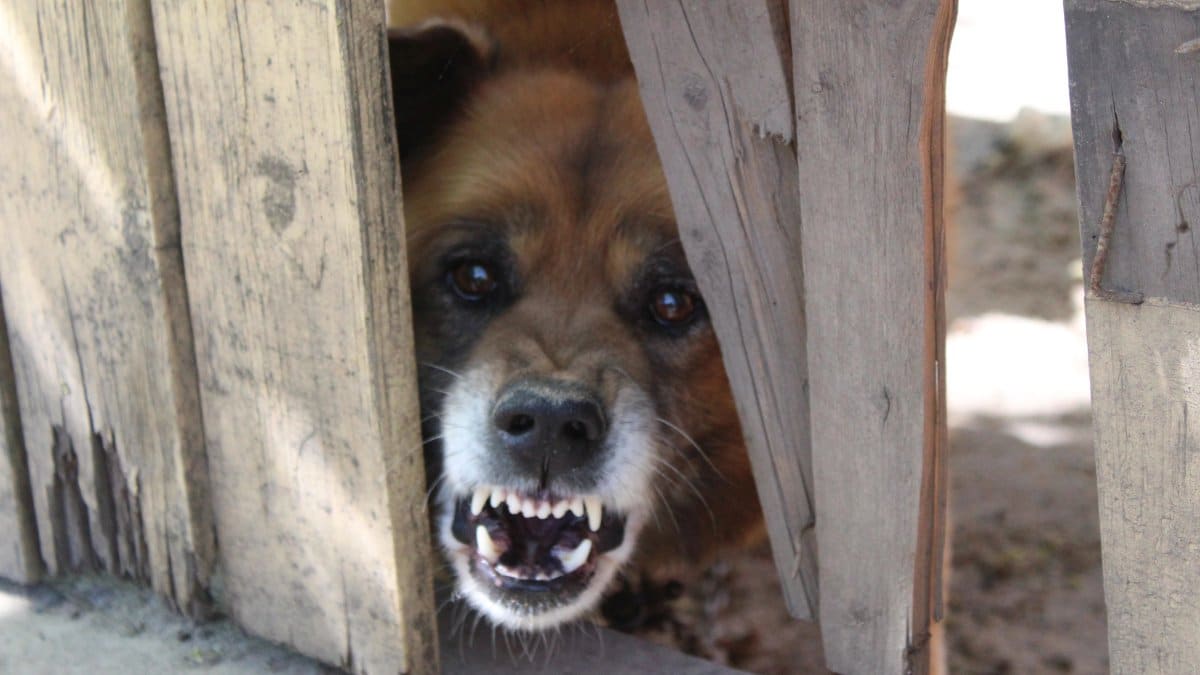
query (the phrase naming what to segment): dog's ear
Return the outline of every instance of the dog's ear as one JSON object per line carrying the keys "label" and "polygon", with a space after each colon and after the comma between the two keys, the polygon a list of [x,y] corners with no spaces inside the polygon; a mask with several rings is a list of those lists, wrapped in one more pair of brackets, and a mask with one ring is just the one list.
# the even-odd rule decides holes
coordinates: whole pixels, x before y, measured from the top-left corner
{"label": "dog's ear", "polygon": [[496,51],[494,44],[483,31],[461,22],[433,19],[414,28],[388,29],[388,37],[393,99],[400,153],[402,158],[408,157],[433,140],[437,134],[459,111],[474,86],[484,78],[493,65]]}

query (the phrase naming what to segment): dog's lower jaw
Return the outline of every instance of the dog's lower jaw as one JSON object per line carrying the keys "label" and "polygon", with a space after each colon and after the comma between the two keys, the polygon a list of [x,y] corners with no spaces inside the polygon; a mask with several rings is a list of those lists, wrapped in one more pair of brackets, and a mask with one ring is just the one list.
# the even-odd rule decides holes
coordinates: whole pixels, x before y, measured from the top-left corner
{"label": "dog's lower jaw", "polygon": [[543,611],[536,611],[515,602],[506,602],[495,594],[473,569],[475,553],[471,547],[458,541],[453,535],[454,501],[450,498],[442,500],[439,518],[439,538],[455,576],[456,595],[497,625],[513,631],[540,631],[557,627],[585,617],[598,607],[604,594],[613,583],[619,570],[632,556],[638,536],[646,520],[641,512],[630,513],[626,518],[624,538],[619,546],[607,552],[595,554],[594,569],[583,590],[568,601]]}

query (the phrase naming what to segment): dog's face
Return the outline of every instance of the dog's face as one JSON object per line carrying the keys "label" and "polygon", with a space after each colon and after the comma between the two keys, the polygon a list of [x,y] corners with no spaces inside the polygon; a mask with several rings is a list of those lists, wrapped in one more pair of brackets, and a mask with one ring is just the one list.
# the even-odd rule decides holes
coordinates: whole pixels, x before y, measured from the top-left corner
{"label": "dog's face", "polygon": [[[701,559],[720,544],[736,544],[759,533],[761,516],[717,343],[680,243],[662,171],[632,78],[600,84],[568,71],[525,67],[472,72],[456,113],[431,145],[404,159],[405,205],[422,399],[437,531],[463,597],[495,622],[513,629],[539,629],[567,622],[592,609],[621,567],[633,559],[650,566]],[[393,60],[393,77],[405,77]],[[482,55],[471,67],[486,68]]]}

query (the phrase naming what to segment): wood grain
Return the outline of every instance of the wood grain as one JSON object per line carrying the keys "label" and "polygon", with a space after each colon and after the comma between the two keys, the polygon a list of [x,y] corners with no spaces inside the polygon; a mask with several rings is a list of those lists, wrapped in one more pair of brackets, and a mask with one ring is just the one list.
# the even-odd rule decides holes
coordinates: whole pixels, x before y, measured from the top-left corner
{"label": "wood grain", "polygon": [[28,585],[40,579],[43,569],[37,537],[36,519],[21,428],[14,373],[4,317],[3,302],[0,298],[0,577]]}
{"label": "wood grain", "polygon": [[839,673],[927,672],[931,665],[930,635],[940,611],[940,567],[944,522],[944,335],[942,235],[942,154],[946,54],[956,6],[954,0],[908,0],[893,2],[828,0],[790,3],[803,268],[806,297],[813,464],[820,581],[820,621],[828,667]]}
{"label": "wood grain", "polygon": [[1200,673],[1200,401],[1200,307],[1149,300],[1140,306],[1090,299],[1086,305],[1097,457],[1105,598],[1107,603],[1110,662],[1112,673]]}
{"label": "wood grain", "polygon": [[1069,0],[1065,1],[1077,181],[1085,270],[1096,260],[1102,215],[1109,200],[1109,174],[1117,152],[1124,156],[1125,168],[1104,265],[1102,288],[1145,299],[1141,305],[1116,302],[1091,292],[1086,305],[1110,662],[1113,673],[1200,673],[1200,460],[1200,249],[1195,229],[1200,223],[1200,178],[1196,164],[1200,143],[1193,130],[1200,122],[1200,53],[1190,47],[1200,35],[1200,4],[1188,2],[1112,2],[1108,0]]}
{"label": "wood grain", "polygon": [[729,3],[675,3],[621,0],[618,4],[643,99],[667,177],[683,243],[713,319],[733,388],[786,600],[794,617],[813,618],[817,610],[817,577],[808,417],[808,378],[805,339],[805,298],[800,249],[799,186],[794,146],[786,11],[782,0]]}
{"label": "wood grain", "polygon": [[429,547],[399,192],[399,170],[392,126],[382,3],[245,0],[227,3],[157,0],[153,2],[183,226],[183,245],[195,332],[225,595],[232,616],[250,630],[355,673],[435,672],[437,664]]}
{"label": "wood grain", "polygon": [[0,4],[0,123],[6,148],[0,163],[0,276],[42,556],[50,573],[97,569],[149,581],[174,604],[194,615],[205,614],[214,547],[193,355],[178,245],[178,223],[148,3],[142,0],[89,3],[23,1]]}
{"label": "wood grain", "polygon": [[1065,1],[1077,178],[1085,270],[1089,270],[1095,253],[1113,153],[1120,149],[1126,159],[1124,185],[1104,277],[1105,288],[1200,305],[1200,171],[1197,167],[1196,129],[1200,128],[1200,52],[1177,53],[1176,48],[1200,37],[1200,11],[1171,8],[1149,8],[1103,0],[1069,0]]}

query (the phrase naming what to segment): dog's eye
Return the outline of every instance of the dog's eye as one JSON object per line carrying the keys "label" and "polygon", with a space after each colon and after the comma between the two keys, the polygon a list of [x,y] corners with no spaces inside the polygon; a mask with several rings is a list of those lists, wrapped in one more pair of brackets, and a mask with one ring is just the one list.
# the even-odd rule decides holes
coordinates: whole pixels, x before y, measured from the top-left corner
{"label": "dog's eye", "polygon": [[498,284],[495,273],[490,266],[478,261],[463,261],[452,267],[448,273],[448,280],[450,285],[459,297],[469,301],[480,301],[497,289]]}
{"label": "dog's eye", "polygon": [[672,327],[679,327],[689,323],[696,315],[702,300],[693,294],[678,288],[660,288],[653,293],[650,303],[650,311],[656,321],[663,326]]}

